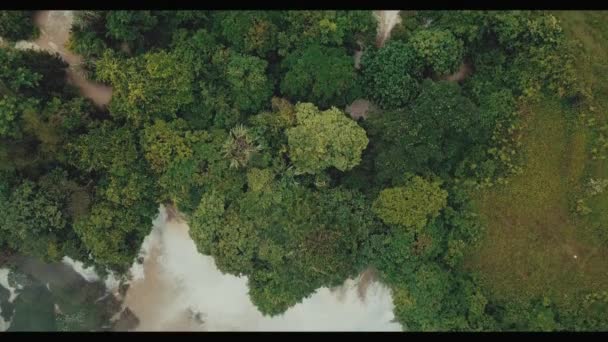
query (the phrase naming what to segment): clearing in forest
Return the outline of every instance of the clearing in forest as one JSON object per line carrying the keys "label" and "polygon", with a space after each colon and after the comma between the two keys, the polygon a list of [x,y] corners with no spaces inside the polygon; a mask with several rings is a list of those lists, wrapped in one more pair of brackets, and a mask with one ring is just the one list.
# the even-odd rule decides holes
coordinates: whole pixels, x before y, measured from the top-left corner
{"label": "clearing in forest", "polygon": [[[524,172],[510,179],[510,184],[481,191],[474,195],[480,218],[487,228],[484,237],[477,247],[470,250],[465,260],[466,268],[478,274],[483,285],[495,299],[524,300],[546,296],[559,305],[575,304],[585,292],[606,290],[608,282],[608,238],[602,231],[608,230],[608,191],[586,199],[586,205],[593,211],[584,217],[575,213],[576,201],[587,193],[589,179],[608,179],[608,169],[605,161],[593,159],[590,151],[597,146],[597,132],[589,127],[589,119],[593,118],[596,126],[606,123],[608,90],[605,85],[608,74],[606,64],[608,30],[600,25],[608,18],[608,13],[569,12],[556,14],[563,22],[566,34],[581,41],[581,59],[577,74],[590,85],[594,98],[576,111],[555,100],[547,99],[525,109],[525,119],[528,127],[523,139]],[[586,117],[581,119],[579,113],[585,113]]]}

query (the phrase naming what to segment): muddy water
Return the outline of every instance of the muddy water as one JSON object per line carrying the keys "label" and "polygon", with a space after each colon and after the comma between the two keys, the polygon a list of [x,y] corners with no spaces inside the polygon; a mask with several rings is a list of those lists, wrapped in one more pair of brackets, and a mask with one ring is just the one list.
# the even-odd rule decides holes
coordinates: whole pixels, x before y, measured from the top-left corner
{"label": "muddy water", "polygon": [[356,279],[348,279],[343,286],[334,289],[322,288],[301,303],[296,305],[280,316],[272,318],[263,316],[250,301],[248,294],[247,278],[222,274],[216,267],[213,258],[199,254],[188,232],[188,227],[185,222],[167,219],[166,211],[162,207],[153,229],[144,242],[142,250],[144,257],[144,277],[133,282],[126,295],[124,304],[140,319],[140,325],[135,329],[140,331],[183,330],[208,331],[282,331],[344,331],[355,330],[370,331],[401,330],[400,325],[393,322],[392,301],[390,290],[375,280],[371,271]]}
{"label": "muddy water", "polygon": [[38,39],[32,42],[18,42],[15,47],[24,49],[31,48],[40,49],[54,53],[58,53],[69,65],[67,72],[67,78],[69,83],[74,85],[80,89],[82,95],[90,99],[99,107],[109,104],[112,94],[112,88],[105,85],[87,80],[82,71],[82,58],[69,51],[66,46],[68,42],[73,19],[73,11],[38,11],[33,20],[40,30],[40,35]]}

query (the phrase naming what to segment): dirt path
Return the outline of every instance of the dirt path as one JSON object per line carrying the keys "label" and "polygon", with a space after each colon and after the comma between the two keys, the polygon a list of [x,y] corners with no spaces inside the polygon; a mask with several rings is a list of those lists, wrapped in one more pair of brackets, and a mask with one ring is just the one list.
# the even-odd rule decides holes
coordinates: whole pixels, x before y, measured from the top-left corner
{"label": "dirt path", "polygon": [[465,62],[463,63],[462,63],[458,71],[453,74],[445,76],[444,78],[445,80],[453,82],[461,82],[471,74],[473,70],[470,64],[466,62]]}
{"label": "dirt path", "polygon": [[371,102],[367,100],[363,99],[357,99],[350,104],[346,107],[345,112],[349,114],[354,120],[366,119],[370,111],[375,111],[375,106],[371,104]]}
{"label": "dirt path", "polygon": [[38,39],[33,42],[22,41],[17,43],[15,47],[19,49],[40,49],[54,53],[58,53],[69,65],[67,72],[67,77],[68,83],[73,84],[81,90],[82,95],[92,100],[96,105],[101,107],[107,105],[110,101],[112,94],[112,88],[105,85],[87,80],[81,69],[82,61],[81,57],[69,51],[66,46],[68,42],[73,19],[73,11],[38,11],[34,17],[34,21],[40,30],[40,35]]}
{"label": "dirt path", "polygon": [[379,11],[374,11],[374,15],[378,21],[377,37],[376,42],[377,47],[382,47],[386,41],[390,36],[391,31],[395,25],[401,23],[401,18],[399,14],[400,10],[383,10]]}

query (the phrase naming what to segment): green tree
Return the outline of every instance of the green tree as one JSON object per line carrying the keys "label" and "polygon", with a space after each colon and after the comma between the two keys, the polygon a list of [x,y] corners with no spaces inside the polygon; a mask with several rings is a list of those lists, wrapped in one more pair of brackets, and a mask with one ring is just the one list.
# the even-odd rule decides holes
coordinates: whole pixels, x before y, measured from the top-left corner
{"label": "green tree", "polygon": [[410,41],[412,46],[419,58],[423,60],[426,68],[427,66],[434,74],[443,75],[455,72],[459,67],[463,57],[463,43],[454,37],[450,31],[444,30],[419,30],[413,34]]}
{"label": "green tree", "polygon": [[277,13],[265,11],[222,11],[217,13],[221,33],[232,48],[241,53],[252,54],[264,58],[277,49],[276,41],[277,37],[278,29],[275,23],[275,17]]}
{"label": "green tree", "polygon": [[[228,88],[227,93],[232,99],[233,104],[238,111],[243,111],[249,113],[255,113],[268,103],[272,94],[272,85],[269,81],[265,73],[267,66],[267,62],[257,57],[244,55],[232,52],[229,57],[224,73]],[[218,60],[214,62],[224,65],[225,61]]]}
{"label": "green tree", "polygon": [[129,171],[129,166],[135,163],[139,159],[134,132],[127,126],[119,127],[115,127],[108,120],[97,127],[78,137],[68,144],[68,149],[70,152],[70,164],[81,170],[88,172],[96,171],[101,172],[110,170],[114,170],[127,174]]}
{"label": "green tree", "polygon": [[268,190],[272,183],[274,176],[272,169],[265,169],[251,168],[247,173],[247,181],[249,190],[254,192]]}
{"label": "green tree", "polygon": [[155,120],[153,125],[147,125],[142,132],[141,144],[143,148],[145,157],[155,172],[161,172],[167,169],[173,161],[180,159],[188,159],[192,157],[192,151],[188,137],[187,125],[184,120],[178,119],[169,123],[163,120]]}
{"label": "green tree", "polygon": [[97,63],[97,74],[100,80],[110,83],[113,87],[113,95],[109,107],[111,113],[117,117],[125,117],[138,127],[154,118],[162,118],[169,119],[174,118],[179,109],[193,101],[192,87],[193,75],[188,69],[188,65],[184,64],[175,54],[163,51],[159,51],[124,60],[118,58],[115,54],[106,52]]}
{"label": "green tree", "polygon": [[13,95],[18,95],[22,92],[33,89],[38,86],[42,76],[31,69],[23,63],[23,58],[24,52],[8,48],[0,48],[0,69],[1,93],[4,94],[12,92]]}
{"label": "green tree", "polygon": [[19,124],[19,120],[21,117],[23,112],[34,110],[36,102],[32,100],[24,101],[17,97],[9,95],[0,97],[0,137],[19,137],[21,134],[21,130]]}
{"label": "green tree", "polygon": [[314,105],[310,103],[298,103],[295,108],[297,120],[297,125],[286,130],[289,146],[289,155],[292,162],[297,168],[299,173],[317,173],[329,167],[334,167],[341,171],[345,171],[351,169],[361,161],[361,154],[368,144],[368,139],[364,130],[342,112],[334,107],[322,112]]}
{"label": "green tree", "polygon": [[79,191],[78,185],[67,179],[67,173],[61,170],[57,170],[41,177],[37,183],[26,179],[15,187],[8,198],[0,199],[0,206],[5,214],[0,219],[0,235],[5,236],[6,241],[12,249],[41,258],[46,261],[58,261],[65,255],[71,255],[80,249],[79,240],[71,229],[72,215],[70,208],[73,200],[73,194]]}
{"label": "green tree", "polygon": [[34,11],[17,11],[14,10],[10,11],[0,11],[0,37],[13,41],[28,40],[35,37],[39,33],[38,29],[34,26],[33,19]]}
{"label": "green tree", "polygon": [[421,76],[423,65],[411,44],[391,41],[381,48],[376,50],[372,49],[363,54],[361,61],[362,86],[369,98],[384,108],[396,108],[403,107],[416,97],[419,91],[420,86],[418,80]]}
{"label": "green tree", "polygon": [[[117,205],[103,201],[94,203],[89,214],[77,220],[74,225],[74,230],[91,253],[97,264],[108,267],[113,270],[120,272],[124,272],[128,270],[137,254],[145,236],[149,233],[152,226],[152,218],[156,210],[155,205],[151,206],[143,204],[148,208],[140,206],[131,208],[127,208],[122,205]],[[141,215],[142,211],[147,215]]]}
{"label": "green tree", "polygon": [[133,11],[119,10],[115,11],[107,11],[106,18],[107,37],[128,43],[143,39],[144,34],[152,29],[158,22],[158,18],[149,11]]}
{"label": "green tree", "polygon": [[434,182],[428,181],[418,176],[414,176],[406,178],[406,184],[401,187],[390,188],[382,190],[373,205],[373,210],[380,219],[387,224],[396,225],[400,225],[410,229],[419,230],[425,227],[429,219],[431,220],[439,215],[439,211],[445,207],[447,203],[447,191],[441,189],[439,182],[435,181]]}
{"label": "green tree", "polygon": [[232,129],[223,147],[224,157],[230,162],[230,166],[233,168],[245,167],[253,154],[260,150],[261,146],[256,143],[255,139],[244,126],[240,125]]}
{"label": "green tree", "polygon": [[277,42],[279,47],[278,54],[284,57],[294,50],[313,44],[320,44],[330,46],[341,46],[348,45],[354,48],[358,39],[365,43],[371,43],[375,34],[376,24],[370,11],[287,11],[281,14],[280,29]]}
{"label": "green tree", "polygon": [[416,16],[421,26],[431,21],[429,26],[435,29],[449,31],[458,39],[463,41],[465,50],[472,53],[482,44],[485,37],[485,33],[489,27],[489,17],[492,15],[486,11],[465,10],[459,11],[451,11],[447,10],[437,11],[417,11]]}
{"label": "green tree", "polygon": [[309,46],[303,50],[297,50],[286,57],[282,66],[288,70],[281,84],[281,92],[294,101],[314,102],[323,108],[332,105],[343,107],[352,100],[352,89],[355,85],[356,76],[352,57],[347,55],[344,49],[325,47],[317,44]]}
{"label": "green tree", "polygon": [[24,90],[22,94],[29,97],[34,97],[43,101],[48,100],[54,97],[62,97],[71,98],[72,94],[66,88],[66,75],[65,71],[68,65],[58,54],[52,54],[45,51],[25,50],[19,52],[19,61],[20,67],[25,68],[41,76],[35,88]]}
{"label": "green tree", "polygon": [[443,311],[444,302],[450,291],[450,276],[436,264],[432,263],[428,263],[423,265],[407,279],[406,283],[393,288],[393,299],[395,306],[395,316],[400,322],[404,323],[408,330],[413,331],[434,331],[447,330],[444,322]]}
{"label": "green tree", "polygon": [[458,85],[447,81],[433,82],[425,79],[420,94],[409,108],[402,111],[390,111],[370,116],[366,123],[370,137],[377,152],[374,162],[377,182],[382,185],[391,184],[399,181],[404,172],[423,173],[432,172],[445,177],[449,176],[473,147],[487,143],[488,136],[480,131],[483,126],[480,110],[462,92]]}
{"label": "green tree", "polygon": [[[205,193],[191,221],[191,234],[200,252],[213,255],[220,270],[237,275],[244,274],[249,276],[250,296],[258,308],[265,314],[274,315],[279,314],[309,295],[320,286],[336,286],[361,268],[361,250],[372,223],[365,200],[360,194],[342,189],[334,189],[321,193],[314,192],[285,178],[273,180],[268,179],[268,171],[252,171],[249,178],[253,181],[248,190],[232,201],[218,192]],[[253,178],[264,179],[262,189],[256,188]]]}
{"label": "green tree", "polygon": [[191,73],[194,80],[192,85],[193,101],[183,102],[183,110],[184,118],[194,127],[201,129],[206,129],[213,126],[227,129],[233,127],[248,115],[256,113],[267,106],[272,94],[274,85],[267,75],[268,62],[257,57],[243,54],[218,44],[214,36],[202,29],[190,36],[186,30],[181,30],[176,33],[173,43],[173,53],[177,55]]}

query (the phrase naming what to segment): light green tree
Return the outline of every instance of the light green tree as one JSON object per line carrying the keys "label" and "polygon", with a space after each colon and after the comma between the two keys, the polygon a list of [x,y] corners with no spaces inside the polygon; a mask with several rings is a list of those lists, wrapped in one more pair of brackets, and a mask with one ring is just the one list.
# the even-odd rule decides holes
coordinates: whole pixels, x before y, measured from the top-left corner
{"label": "light green tree", "polygon": [[351,169],[360,163],[362,153],[369,142],[364,130],[356,122],[345,116],[343,112],[334,107],[321,112],[316,106],[310,103],[298,103],[296,109],[297,125],[286,130],[289,148],[289,155],[298,173],[305,173],[314,174],[330,167],[334,167],[342,172]]}
{"label": "light green tree", "polygon": [[425,65],[435,73],[441,75],[452,73],[456,71],[462,60],[464,51],[463,42],[454,37],[450,31],[444,30],[420,30],[413,35],[410,41],[417,54],[423,61]]}
{"label": "light green tree", "polygon": [[447,192],[440,187],[440,183],[428,181],[418,176],[409,177],[404,186],[395,187],[382,190],[373,204],[373,210],[384,223],[388,224],[399,225],[416,230],[420,230],[426,225],[429,220],[438,216],[440,210],[446,206],[447,202]]}
{"label": "light green tree", "polygon": [[126,60],[118,58],[114,53],[106,52],[97,63],[97,76],[102,81],[109,82],[113,87],[112,99],[109,108],[113,115],[129,119],[134,125],[139,126],[155,118],[164,118],[169,119],[174,118],[179,109],[193,101],[192,87],[193,75],[189,70],[188,65],[180,60],[175,54],[162,51],[147,54]]}

